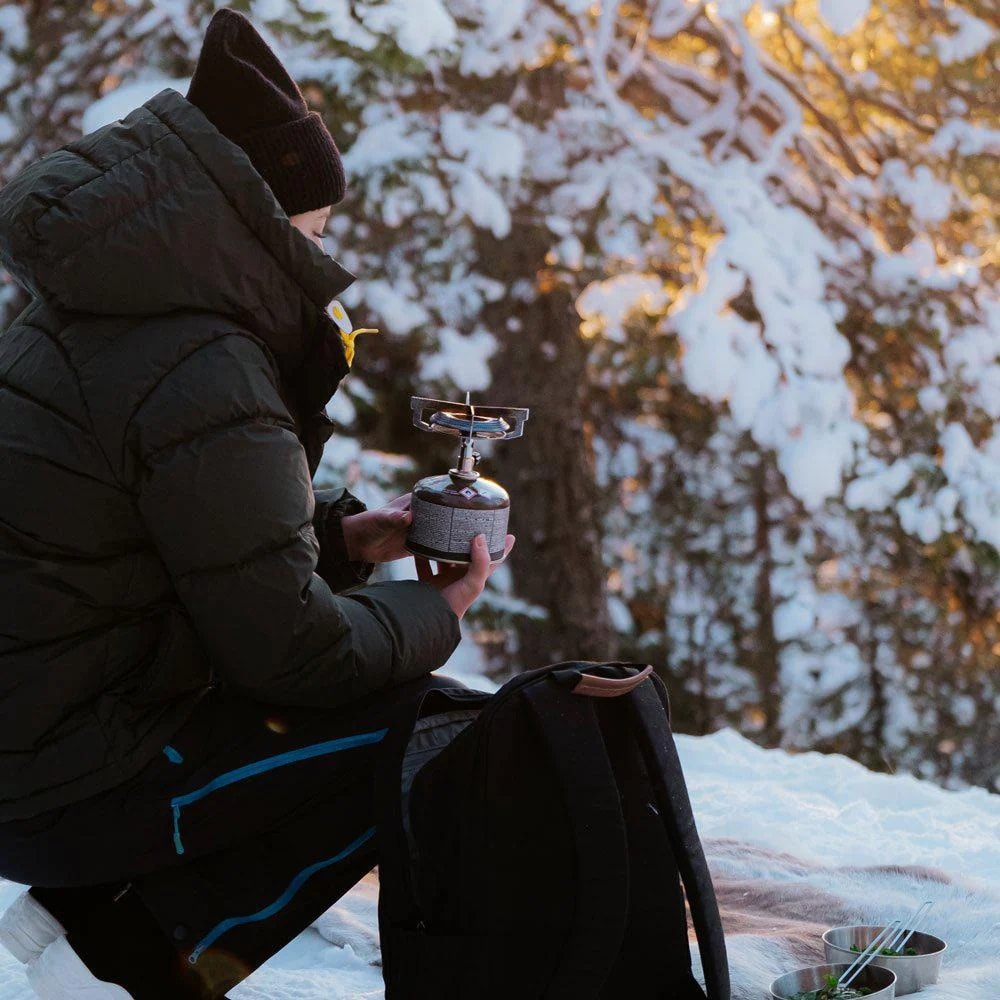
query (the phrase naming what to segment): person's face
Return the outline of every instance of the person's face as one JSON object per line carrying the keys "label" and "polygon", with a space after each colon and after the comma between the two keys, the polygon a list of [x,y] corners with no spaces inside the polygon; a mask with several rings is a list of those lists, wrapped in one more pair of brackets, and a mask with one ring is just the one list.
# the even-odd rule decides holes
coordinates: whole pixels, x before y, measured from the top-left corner
{"label": "person's face", "polygon": [[291,224],[319,246],[325,253],[325,248],[322,241],[323,232],[332,210],[332,206],[326,206],[318,209],[288,217]]}

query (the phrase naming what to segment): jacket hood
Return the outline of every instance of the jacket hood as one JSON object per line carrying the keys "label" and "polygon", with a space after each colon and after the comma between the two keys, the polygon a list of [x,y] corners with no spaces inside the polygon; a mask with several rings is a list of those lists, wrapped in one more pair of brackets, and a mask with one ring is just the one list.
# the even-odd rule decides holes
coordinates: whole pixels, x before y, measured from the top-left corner
{"label": "jacket hood", "polygon": [[294,227],[243,149],[222,135],[201,110],[175,90],[167,87],[126,116],[38,159],[0,190],[0,263],[33,294],[62,310],[101,315],[157,315],[180,309],[208,310],[231,316],[264,341],[284,370],[296,371],[312,354],[321,358],[333,377],[330,394],[348,369],[340,336],[325,307],[356,278]]}

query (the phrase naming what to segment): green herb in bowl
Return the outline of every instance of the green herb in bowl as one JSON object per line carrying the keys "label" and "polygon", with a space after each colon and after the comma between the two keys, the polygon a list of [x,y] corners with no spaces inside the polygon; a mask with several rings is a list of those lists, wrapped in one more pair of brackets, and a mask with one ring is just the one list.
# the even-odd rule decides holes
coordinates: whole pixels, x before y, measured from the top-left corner
{"label": "green herb in bowl", "polygon": [[869,995],[871,991],[865,987],[856,988],[850,987],[840,987],[838,977],[832,973],[826,976],[826,985],[820,989],[797,993],[788,998],[788,1000],[855,1000]]}
{"label": "green herb in bowl", "polygon": [[[899,951],[895,949],[887,947],[880,949],[879,955],[887,957],[910,957],[917,956],[919,953],[915,947],[909,946],[903,951]],[[852,944],[850,950],[855,953],[859,953],[863,950],[856,944]]]}

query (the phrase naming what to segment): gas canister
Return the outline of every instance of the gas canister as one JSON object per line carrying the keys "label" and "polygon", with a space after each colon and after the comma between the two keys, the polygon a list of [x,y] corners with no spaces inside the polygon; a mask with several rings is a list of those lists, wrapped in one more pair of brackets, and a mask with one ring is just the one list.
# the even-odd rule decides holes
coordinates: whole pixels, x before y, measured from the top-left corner
{"label": "gas canister", "polygon": [[426,477],[414,484],[411,500],[412,521],[405,545],[408,551],[431,559],[457,563],[470,563],[472,538],[485,533],[491,561],[502,558],[510,511],[510,494],[496,481],[484,477],[475,469],[482,457],[475,447],[477,439],[509,440],[521,436],[529,413],[527,408],[472,404],[467,392],[464,403],[415,396],[410,398],[414,425],[424,430],[458,436],[460,440],[457,464],[445,474]]}

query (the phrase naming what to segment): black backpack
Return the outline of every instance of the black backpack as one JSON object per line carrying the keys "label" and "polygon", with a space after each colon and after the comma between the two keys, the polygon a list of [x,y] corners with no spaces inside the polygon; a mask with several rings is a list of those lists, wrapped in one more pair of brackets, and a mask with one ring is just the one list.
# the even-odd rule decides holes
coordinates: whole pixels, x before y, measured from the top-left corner
{"label": "black backpack", "polygon": [[666,690],[649,666],[631,663],[562,662],[516,676],[493,695],[457,688],[428,690],[414,712],[393,726],[383,741],[376,783],[380,886],[379,921],[386,1000],[703,1000],[706,994],[692,974],[682,880],[699,945],[709,1000],[730,1000],[729,974],[719,913],[670,728]]}

